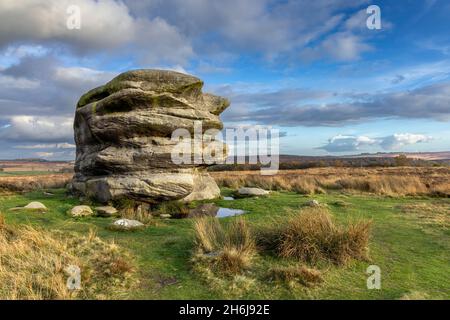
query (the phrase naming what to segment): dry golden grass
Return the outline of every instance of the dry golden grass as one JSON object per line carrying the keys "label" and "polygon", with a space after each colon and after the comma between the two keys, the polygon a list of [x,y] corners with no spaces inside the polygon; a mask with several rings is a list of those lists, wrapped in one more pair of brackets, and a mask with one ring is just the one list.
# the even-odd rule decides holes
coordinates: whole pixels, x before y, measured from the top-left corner
{"label": "dry golden grass", "polygon": [[69,183],[73,176],[73,174],[50,174],[48,175],[24,176],[0,177],[0,191],[15,191],[13,192],[30,191],[44,189],[59,188],[63,188]]}
{"label": "dry golden grass", "polygon": [[344,265],[352,259],[360,259],[364,260],[368,258],[368,247],[370,232],[370,222],[363,221],[355,223],[350,223],[346,226],[336,225],[331,216],[325,208],[305,208],[298,214],[293,216],[289,219],[274,221],[268,226],[259,229],[256,236],[258,245],[264,250],[274,250],[280,257],[287,258],[293,258],[310,263],[316,263],[323,260],[332,262],[338,265]]}
{"label": "dry golden grass", "polygon": [[352,192],[364,192],[381,195],[397,196],[420,195],[450,196],[450,168],[419,168],[413,167],[391,168],[330,168],[317,168],[301,170],[290,170],[280,171],[274,176],[262,176],[259,171],[211,172],[212,175],[220,186],[236,189],[243,186],[258,187],[269,190],[280,190],[296,192],[302,194],[315,194],[338,190]]}
{"label": "dry golden grass", "polygon": [[145,211],[141,210],[136,210],[128,208],[127,209],[123,209],[119,210],[119,215],[121,218],[139,221],[140,222],[146,225],[155,225],[156,221],[155,220],[151,214]]}
{"label": "dry golden grass", "polygon": [[226,226],[222,226],[217,218],[211,218],[203,217],[195,220],[194,225],[196,240],[197,253],[194,259],[195,262],[205,262],[205,260],[210,263],[213,269],[226,274],[237,274],[248,269],[251,265],[253,259],[256,253],[255,242],[249,228],[244,219],[236,219]]}
{"label": "dry golden grass", "polygon": [[297,282],[305,286],[310,287],[322,283],[323,279],[322,272],[316,269],[309,268],[305,266],[276,266],[271,268],[268,273],[268,277],[276,281],[285,282],[289,284],[293,282],[295,283]]}
{"label": "dry golden grass", "polygon": [[400,206],[400,210],[408,217],[412,218],[416,218],[419,222],[421,224],[439,227],[443,229],[450,229],[450,208],[447,203],[442,203],[437,202],[433,203],[424,203],[408,204]]}
{"label": "dry golden grass", "polygon": [[[76,299],[80,298],[97,299],[106,299],[120,297],[134,283],[133,268],[130,257],[113,243],[106,243],[101,240],[92,231],[88,236],[64,235],[36,229],[28,226],[12,227],[5,224],[3,218],[0,218],[0,299],[40,299]],[[67,269],[70,265],[77,266],[81,269],[81,290],[68,290],[67,285],[67,280],[69,276]]]}

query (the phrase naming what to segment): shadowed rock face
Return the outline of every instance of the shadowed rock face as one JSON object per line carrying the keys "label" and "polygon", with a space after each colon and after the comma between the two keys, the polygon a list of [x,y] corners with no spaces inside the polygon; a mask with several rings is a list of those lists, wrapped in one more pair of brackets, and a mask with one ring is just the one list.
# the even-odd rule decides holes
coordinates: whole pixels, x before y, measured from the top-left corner
{"label": "shadowed rock face", "polygon": [[201,121],[203,132],[209,129],[223,129],[219,116],[229,105],[228,101],[220,97],[202,93],[203,82],[195,77],[175,72],[155,70],[137,70],[121,74],[105,85],[90,91],[82,96],[77,105],[74,127],[77,152],[75,171],[72,188],[75,193],[103,202],[123,198],[128,198],[151,203],[169,200],[184,199],[188,201],[219,197],[220,191],[212,178],[203,170],[205,166],[196,164],[174,164],[171,159],[171,152],[177,142],[171,140],[172,132],[177,129],[186,129],[192,133],[194,129],[194,121]]}

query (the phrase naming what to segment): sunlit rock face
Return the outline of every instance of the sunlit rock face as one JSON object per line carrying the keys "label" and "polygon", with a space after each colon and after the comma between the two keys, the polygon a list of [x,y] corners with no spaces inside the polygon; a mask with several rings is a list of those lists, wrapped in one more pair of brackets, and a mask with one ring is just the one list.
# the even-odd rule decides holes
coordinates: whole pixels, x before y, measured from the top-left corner
{"label": "sunlit rock face", "polygon": [[[105,85],[90,91],[82,96],[77,105],[74,127],[77,150],[74,178],[72,182],[72,189],[76,194],[105,203],[115,199],[128,198],[150,203],[182,199],[189,201],[215,198],[219,196],[220,191],[213,179],[204,170],[206,165],[202,163],[187,163],[177,164],[172,161],[171,154],[180,142],[170,138],[175,129],[185,129],[193,134],[195,124],[202,123],[201,134],[210,129],[222,130],[222,124],[218,116],[230,105],[226,99],[212,95],[202,93],[203,82],[195,77],[171,71],[151,70],[136,70],[123,73]],[[194,148],[191,153],[203,153],[203,147],[198,151]],[[226,157],[225,147],[221,146],[223,151],[222,157]]]}

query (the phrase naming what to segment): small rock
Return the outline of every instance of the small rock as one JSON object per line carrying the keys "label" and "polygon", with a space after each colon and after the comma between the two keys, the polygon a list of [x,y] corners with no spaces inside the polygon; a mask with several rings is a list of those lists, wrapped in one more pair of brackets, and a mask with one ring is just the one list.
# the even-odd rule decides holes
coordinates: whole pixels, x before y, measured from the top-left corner
{"label": "small rock", "polygon": [[73,217],[82,217],[94,215],[92,210],[89,206],[83,205],[79,205],[81,206],[76,206],[69,210],[69,214]]}
{"label": "small rock", "polygon": [[160,214],[160,218],[163,219],[168,219],[172,218],[172,215],[168,214]]}
{"label": "small rock", "polygon": [[240,196],[248,197],[257,196],[265,196],[271,193],[269,191],[258,188],[253,188],[243,187],[238,190],[237,193]]}
{"label": "small rock", "polygon": [[47,209],[47,207],[43,204],[39,202],[32,202],[30,203],[23,208],[25,209],[30,210],[34,210],[41,211],[39,210],[46,211]]}
{"label": "small rock", "polygon": [[47,192],[43,192],[44,195],[49,196],[54,196],[54,194],[52,193]]}
{"label": "small rock", "polygon": [[116,215],[118,212],[119,211],[115,208],[111,206],[102,206],[100,207],[96,207],[95,210],[98,216],[105,217],[110,217]]}
{"label": "small rock", "polygon": [[307,202],[306,205],[306,206],[315,207],[319,207],[320,205],[320,203],[316,200],[311,200]]}
{"label": "small rock", "polygon": [[214,252],[212,252],[204,253],[204,256],[210,258],[215,258],[219,256],[220,254],[220,252],[216,251]]}
{"label": "small rock", "polygon": [[21,207],[11,208],[10,211],[18,211],[22,210],[31,211],[41,212],[45,212],[48,210],[46,206],[43,204],[39,202],[32,202],[30,203],[24,207]]}
{"label": "small rock", "polygon": [[116,220],[112,225],[113,228],[117,230],[131,230],[138,229],[144,227],[144,224],[136,220],[122,219],[118,219],[120,220]]}

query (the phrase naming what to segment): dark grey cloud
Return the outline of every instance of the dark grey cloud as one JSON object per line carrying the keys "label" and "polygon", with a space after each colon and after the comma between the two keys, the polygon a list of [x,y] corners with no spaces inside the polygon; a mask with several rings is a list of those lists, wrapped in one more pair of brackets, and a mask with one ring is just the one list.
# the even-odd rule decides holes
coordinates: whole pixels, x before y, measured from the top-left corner
{"label": "dark grey cloud", "polygon": [[[24,43],[41,44],[45,46],[77,55],[85,56],[90,54],[127,55],[142,63],[186,63],[194,54],[189,40],[182,32],[162,18],[157,16],[151,18],[145,17],[137,18],[130,13],[129,9],[122,1],[106,0],[101,1],[91,0],[30,0],[26,1],[2,0],[0,4],[0,49],[5,49],[12,45]],[[66,10],[71,6],[77,6],[80,10],[80,29],[71,29],[67,27],[67,22],[71,15]]]}
{"label": "dark grey cloud", "polygon": [[[211,73],[211,60],[214,65],[245,54],[252,54],[271,60],[280,59],[298,62],[301,53],[313,59],[322,58],[324,49],[330,52],[324,56],[331,59],[346,60],[357,59],[369,46],[366,42],[372,37],[365,27],[364,15],[360,9],[368,4],[368,0],[288,0],[284,1],[272,0],[170,0],[126,1],[104,0],[30,0],[26,1],[2,0],[0,4],[0,49],[24,43],[36,44],[81,56],[92,54],[103,54],[117,57],[126,55],[133,61],[142,65],[176,65],[187,66],[194,59],[201,60],[200,68]],[[81,11],[81,29],[72,30],[67,28],[67,7],[77,5]],[[226,64],[214,71],[221,72],[228,71]]]}
{"label": "dark grey cloud", "polygon": [[74,112],[76,103],[79,97],[85,92],[110,80],[116,74],[107,72],[103,72],[91,69],[78,67],[66,67],[58,59],[51,55],[39,56],[25,56],[18,63],[0,71],[0,93],[0,117],[8,117],[20,115],[35,116],[42,116],[46,115],[57,116],[72,116]]}
{"label": "dark grey cloud", "polygon": [[[431,119],[441,121],[450,121],[450,82],[444,82],[426,86],[413,90],[376,95],[370,94],[350,95],[351,102],[329,103],[306,103],[294,95],[293,99],[269,99],[269,102],[259,100],[261,96],[260,94],[247,94],[245,98],[240,97],[240,101],[244,100],[249,103],[235,102],[231,96],[232,105],[224,115],[224,119],[228,121],[242,121],[247,122],[252,121],[260,124],[286,126],[338,126],[377,119],[397,118],[406,119]],[[348,101],[349,97],[341,96],[341,100]],[[271,96],[277,96],[273,92]]]}
{"label": "dark grey cloud", "polygon": [[[59,59],[52,55],[35,56],[26,54],[18,63],[0,71],[0,143],[14,143],[14,145],[24,145],[56,143],[62,144],[67,143],[73,143],[73,117],[77,101],[83,93],[110,80],[116,74],[79,67],[66,67]],[[61,156],[68,151],[52,151],[50,147],[48,150],[35,151]]]}
{"label": "dark grey cloud", "polygon": [[[163,17],[171,25],[182,32],[189,39],[196,39],[190,42],[197,54],[222,56],[225,51],[241,55],[244,52],[256,53],[270,59],[292,53],[297,57],[299,49],[303,48],[320,39],[323,35],[344,29],[349,32],[356,30],[354,22],[351,29],[345,22],[347,18],[352,18],[344,12],[350,10],[356,10],[369,1],[363,0],[318,0],[314,1],[304,0],[289,0],[285,1],[265,0],[229,0],[225,1],[213,0],[193,0],[139,1],[127,0],[126,3],[133,14],[139,17]],[[338,48],[333,48],[333,53],[348,56],[349,47],[344,44],[350,42],[335,41],[329,45],[339,44]],[[358,38],[357,44],[350,49],[355,57],[359,55],[359,50],[364,49],[363,38]],[[365,27],[365,19],[359,22]],[[330,38],[327,43],[336,38]],[[351,33],[346,38],[350,39]]]}

